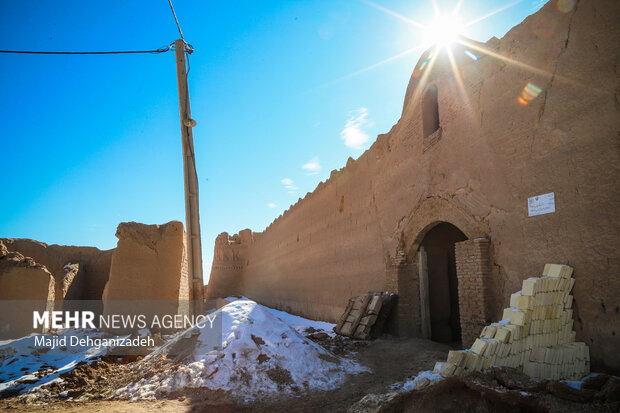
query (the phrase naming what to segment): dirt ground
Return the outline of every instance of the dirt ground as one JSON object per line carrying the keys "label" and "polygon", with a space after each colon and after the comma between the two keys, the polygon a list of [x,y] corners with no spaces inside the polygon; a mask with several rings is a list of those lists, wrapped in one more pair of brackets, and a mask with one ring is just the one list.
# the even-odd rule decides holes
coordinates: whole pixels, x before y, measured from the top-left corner
{"label": "dirt ground", "polygon": [[[395,412],[408,411],[433,412],[437,411],[514,412],[577,412],[620,411],[620,381],[612,377],[592,384],[588,390],[576,390],[558,382],[534,382],[519,374],[502,370],[460,378],[452,378],[423,390],[396,394],[391,390],[390,386],[422,371],[431,369],[436,361],[445,359],[451,347],[426,340],[385,336],[377,340],[366,342],[326,338],[316,341],[335,353],[354,358],[374,371],[353,376],[340,388],[329,392],[316,391],[292,397],[243,404],[235,401],[226,393],[198,389],[175,394],[166,400],[132,402],[102,399],[113,390],[135,378],[132,374],[131,364],[118,364],[100,363],[93,368],[85,366],[67,378],[83,397],[90,395],[87,401],[69,401],[52,398],[25,403],[15,398],[0,400],[0,411],[39,412],[116,412],[120,413],[157,412],[338,412]],[[52,389],[52,393],[58,393],[58,389]]]}
{"label": "dirt ground", "polygon": [[[195,411],[224,412],[233,410],[238,411],[344,411],[351,405],[369,393],[384,393],[388,386],[424,370],[431,369],[437,360],[445,359],[448,351],[451,347],[426,340],[408,339],[386,336],[373,341],[363,342],[339,338],[316,340],[334,353],[354,358],[364,365],[371,368],[373,373],[365,373],[353,376],[339,389],[328,392],[311,392],[295,398],[287,398],[243,405],[231,400],[227,394],[198,390],[184,392],[169,400],[131,402],[104,400],[68,401],[53,399],[36,401],[48,403],[44,405],[22,402],[14,398],[0,400],[0,410],[31,412],[55,411],[62,412],[76,412],[80,411],[99,412],[172,412]],[[130,371],[131,364],[118,365],[105,363],[95,363],[94,369],[84,369],[85,374],[79,374],[80,368],[76,368],[76,373],[65,379],[72,382],[75,388],[99,397],[124,384],[132,378]],[[106,377],[105,381],[99,380],[100,376]]]}

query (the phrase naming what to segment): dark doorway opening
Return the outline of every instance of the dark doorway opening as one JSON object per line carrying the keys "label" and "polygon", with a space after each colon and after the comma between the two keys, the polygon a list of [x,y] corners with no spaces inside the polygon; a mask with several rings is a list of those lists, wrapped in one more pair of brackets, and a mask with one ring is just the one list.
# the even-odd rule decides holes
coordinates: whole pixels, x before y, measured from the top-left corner
{"label": "dark doorway opening", "polygon": [[461,341],[461,331],[459,310],[458,289],[455,254],[455,243],[467,240],[466,235],[453,225],[445,222],[437,225],[427,232],[421,244],[425,249],[427,256],[428,286],[428,296],[431,332],[431,340],[439,342],[452,343]]}

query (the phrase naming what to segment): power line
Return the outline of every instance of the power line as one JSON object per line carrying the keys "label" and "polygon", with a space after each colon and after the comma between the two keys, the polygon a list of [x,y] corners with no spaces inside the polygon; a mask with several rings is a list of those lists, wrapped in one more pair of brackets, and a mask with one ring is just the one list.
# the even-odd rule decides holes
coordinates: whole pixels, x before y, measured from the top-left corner
{"label": "power line", "polygon": [[[42,51],[20,50],[0,50],[0,53],[11,54],[36,54],[59,55],[97,55],[120,54],[157,54],[166,52],[174,49],[174,42],[166,47],[153,50],[116,51]],[[168,0],[169,5],[171,10],[179,33],[183,41],[186,54],[188,58],[188,68],[189,66],[189,55],[194,51],[193,46],[186,42],[185,41],[179,22],[172,4],[171,0]]]}
{"label": "power line", "polygon": [[173,15],[178,31],[184,43],[187,65],[187,71],[188,75],[191,67],[190,66],[189,55],[193,53],[194,50],[192,45],[191,45],[184,40],[184,37],[179,22],[172,4],[172,0],[168,0],[169,5]]}
{"label": "power line", "polygon": [[0,53],[25,54],[44,54],[67,55],[96,55],[119,54],[157,54],[166,52],[172,50],[174,42],[166,47],[153,50],[145,50],[123,51],[37,51],[15,50],[0,50]]}
{"label": "power line", "polygon": [[174,9],[172,4],[171,0],[168,0],[169,4],[175,20],[178,30],[182,40],[184,41],[183,33],[182,33],[180,25],[178,20]]}

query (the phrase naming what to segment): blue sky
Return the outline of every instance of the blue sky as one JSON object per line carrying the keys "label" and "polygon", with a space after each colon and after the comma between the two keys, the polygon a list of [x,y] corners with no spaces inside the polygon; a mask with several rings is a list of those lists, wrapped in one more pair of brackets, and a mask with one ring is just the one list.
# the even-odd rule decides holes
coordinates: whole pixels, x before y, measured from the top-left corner
{"label": "blue sky", "polygon": [[[245,227],[260,232],[278,215],[328,177],[331,170],[342,167],[349,156],[358,157],[380,133],[386,133],[399,118],[408,80],[422,49],[367,70],[362,70],[417,46],[424,40],[421,30],[360,0],[271,1],[232,1],[176,0],[174,4],[186,40],[196,48],[190,60],[189,85],[193,118],[197,120],[194,135],[199,179],[205,277],[209,274],[215,236],[224,230],[232,234]],[[0,196],[0,237],[25,237],[52,243],[113,248],[116,244],[115,229],[119,222],[163,223],[175,219],[184,221],[183,179],[174,53],[155,55],[65,56],[0,54],[1,162],[4,188]],[[141,50],[163,47],[179,37],[167,1],[21,1],[0,3],[0,49],[37,50]],[[459,14],[464,23],[508,5],[506,9],[468,28],[463,34],[478,41],[499,37],[542,5],[539,0],[505,1],[463,1]],[[431,1],[378,0],[375,4],[427,25],[435,17]],[[444,14],[453,9],[457,1],[436,1]]]}

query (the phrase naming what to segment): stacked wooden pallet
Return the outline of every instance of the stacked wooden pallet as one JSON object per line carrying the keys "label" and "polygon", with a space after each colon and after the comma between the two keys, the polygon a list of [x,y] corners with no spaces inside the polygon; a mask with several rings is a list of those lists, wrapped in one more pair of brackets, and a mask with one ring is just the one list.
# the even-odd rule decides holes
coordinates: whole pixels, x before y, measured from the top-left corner
{"label": "stacked wooden pallet", "polygon": [[391,309],[395,296],[393,293],[370,293],[358,296],[350,299],[346,309],[339,321],[334,330],[337,334],[358,339],[366,340],[379,335],[383,332],[383,327]]}
{"label": "stacked wooden pallet", "polygon": [[485,327],[470,349],[458,351],[450,351],[446,363],[436,363],[435,371],[443,376],[459,375],[472,371],[481,371],[493,366],[505,366],[519,369],[531,377],[555,379],[578,379],[589,373],[589,349],[585,343],[575,342],[575,333],[573,329],[572,308],[573,297],[570,292],[574,284],[571,267],[557,264],[546,264],[542,277],[534,277],[524,280],[522,290],[512,295],[510,301],[510,307],[504,310],[503,320]]}

